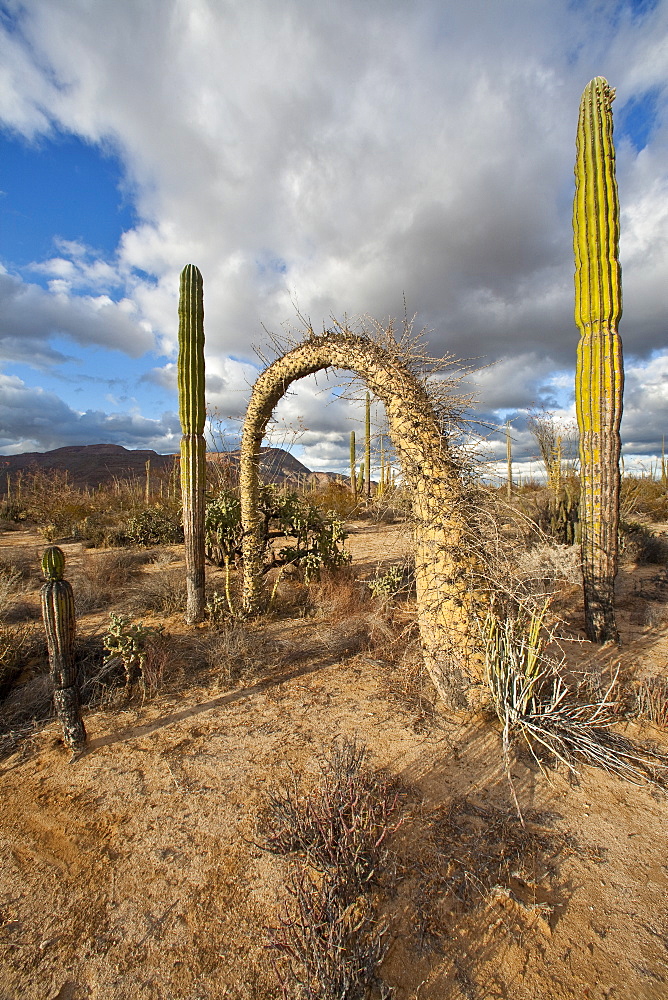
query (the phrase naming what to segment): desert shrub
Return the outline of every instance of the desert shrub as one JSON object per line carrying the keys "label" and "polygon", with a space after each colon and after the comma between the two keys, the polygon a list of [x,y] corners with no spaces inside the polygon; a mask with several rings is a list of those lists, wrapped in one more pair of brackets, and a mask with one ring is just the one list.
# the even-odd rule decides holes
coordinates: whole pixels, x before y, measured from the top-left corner
{"label": "desert shrub", "polygon": [[237,681],[241,676],[247,681],[259,675],[266,675],[270,669],[281,669],[286,661],[286,650],[283,645],[252,626],[251,623],[234,620],[229,621],[225,629],[212,631],[204,643],[204,656],[206,665],[213,670],[220,684],[224,686]]}
{"label": "desert shrub", "polygon": [[[260,501],[263,526],[263,538],[267,567],[291,564],[299,566],[307,581],[324,569],[331,569],[345,565],[351,560],[343,545],[346,536],[341,518],[333,511],[323,513],[306,495],[282,490],[272,486],[263,486],[260,493]],[[242,537],[239,495],[233,491],[224,491],[207,504],[205,520],[205,540],[207,557],[218,566],[228,565],[241,558]]]}
{"label": "desert shrub", "polygon": [[165,614],[174,614],[184,610],[186,603],[186,583],[183,569],[175,568],[151,572],[143,574],[136,584],[128,594],[125,603],[133,613],[141,613],[149,611],[161,612]]}
{"label": "desert shrub", "polygon": [[38,628],[28,625],[11,625],[0,622],[0,699],[5,697],[15,681],[30,660],[34,657],[45,653],[45,644],[43,633]]}
{"label": "desert shrub", "polygon": [[581,563],[580,550],[576,546],[545,542],[540,542],[528,550],[518,552],[516,558],[516,570],[519,578],[529,585],[534,584],[539,590],[544,590],[557,581],[562,580],[575,585],[581,583]]}
{"label": "desert shrub", "polygon": [[131,543],[146,547],[159,545],[176,544],[183,541],[182,511],[174,505],[168,506],[159,504],[151,507],[147,507],[133,515],[128,519],[125,529],[125,534]]}
{"label": "desert shrub", "polygon": [[20,574],[12,567],[0,568],[0,620],[5,619],[10,611],[15,602],[16,595],[23,590],[23,586]]}
{"label": "desert shrub", "polygon": [[668,540],[664,537],[653,532],[645,525],[637,522],[623,522],[620,526],[620,545],[621,551],[627,560],[641,564],[662,564],[668,562]]}
{"label": "desert shrub", "polygon": [[639,516],[645,517],[655,521],[661,521],[668,520],[668,490],[665,484],[659,481],[646,477],[624,476],[621,483],[621,497],[620,506],[622,518],[629,521]]}
{"label": "desert shrub", "polygon": [[25,519],[39,526],[49,542],[60,537],[71,536],[75,525],[93,511],[96,503],[91,496],[68,482],[68,477],[66,471],[52,470],[47,473],[39,470],[35,470],[23,475],[21,480],[20,495],[12,499],[23,506]]}
{"label": "desert shrub", "polygon": [[17,501],[10,501],[4,500],[0,505],[0,519],[12,523],[19,524],[27,519],[27,513],[25,505]]}
{"label": "desert shrub", "polygon": [[309,792],[300,791],[295,776],[289,786],[271,794],[263,820],[262,847],[271,853],[298,857],[300,861],[287,880],[288,895],[278,927],[269,929],[270,945],[280,958],[275,967],[285,991],[306,1000],[364,1000],[373,985],[381,987],[381,997],[390,995],[378,978],[377,969],[387,950],[387,926],[378,919],[377,906],[369,891],[392,878],[393,867],[387,840],[401,823],[399,816],[400,797],[398,788],[381,772],[370,770],[366,747],[345,739],[322,761],[319,781]]}
{"label": "desert shrub", "polygon": [[31,550],[25,547],[3,547],[0,551],[0,573],[14,576],[20,584],[35,583],[42,580],[40,568],[41,554],[36,548]]}
{"label": "desert shrub", "polygon": [[342,519],[349,519],[357,514],[361,498],[353,495],[349,486],[342,483],[330,480],[325,486],[320,487],[305,495],[309,503],[324,513],[332,512]]}
{"label": "desert shrub", "polygon": [[147,557],[143,553],[126,551],[106,551],[102,552],[84,551],[82,555],[81,564],[73,567],[69,577],[74,591],[75,607],[78,614],[82,614],[106,607],[118,598],[118,592],[127,591],[130,585],[136,580]]}
{"label": "desert shrub", "polygon": [[97,548],[130,545],[130,540],[126,532],[127,513],[119,512],[106,510],[94,510],[73,525],[71,537]]}
{"label": "desert shrub", "polygon": [[312,617],[316,617],[334,625],[351,618],[368,613],[371,609],[370,594],[362,581],[358,580],[352,567],[347,566],[339,570],[326,570],[321,572],[316,580],[312,581],[305,596],[305,612]]}

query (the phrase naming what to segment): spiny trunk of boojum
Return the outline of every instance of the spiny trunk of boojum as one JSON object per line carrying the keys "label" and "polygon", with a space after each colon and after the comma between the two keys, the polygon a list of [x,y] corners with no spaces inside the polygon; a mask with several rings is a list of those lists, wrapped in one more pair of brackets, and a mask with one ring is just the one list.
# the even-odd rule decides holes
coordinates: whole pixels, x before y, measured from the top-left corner
{"label": "spiny trunk of boojum", "polygon": [[344,332],[312,337],[275,361],[256,380],[247,410],[242,437],[240,475],[242,520],[244,531],[244,607],[250,615],[262,608],[262,547],[260,529],[257,460],[264,432],[275,406],[293,381],[328,367],[354,370],[385,405],[393,444],[407,483],[413,488],[416,555],[416,577],[419,624],[426,665],[440,695],[451,708],[459,709],[477,704],[483,674],[476,641],[476,617],[479,601],[477,562],[469,546],[463,508],[463,488],[458,469],[450,456],[427,393],[407,367],[370,339]]}

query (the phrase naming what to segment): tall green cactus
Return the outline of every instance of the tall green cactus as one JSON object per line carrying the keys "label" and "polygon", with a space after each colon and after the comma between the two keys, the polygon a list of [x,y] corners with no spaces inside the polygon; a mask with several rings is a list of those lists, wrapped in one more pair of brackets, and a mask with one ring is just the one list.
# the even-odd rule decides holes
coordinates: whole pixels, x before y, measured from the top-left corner
{"label": "tall green cactus", "polygon": [[65,560],[62,550],[56,546],[50,546],[43,552],[42,569],[47,582],[42,586],[41,595],[42,613],[46,636],[51,676],[54,684],[54,705],[62,726],[65,745],[74,750],[84,747],[86,740],[86,734],[80,711],[74,652],[76,622],[73,591],[70,583],[63,579]]}
{"label": "tall green cactus", "polygon": [[577,415],[580,434],[582,553],[586,630],[590,640],[601,642],[618,639],[614,608],[614,582],[617,570],[620,479],[619,466],[623,384],[622,344],[616,328],[622,312],[621,271],[618,258],[619,214],[611,106],[615,93],[604,78],[596,77],[586,87],[581,100],[576,148],[575,179],[576,183],[573,214],[575,266],[575,320],[580,331],[575,382]]}
{"label": "tall green cactus", "polygon": [[350,479],[351,491],[354,499],[356,499],[357,493],[356,460],[356,437],[355,432],[353,429],[350,433]]}
{"label": "tall green cactus", "polygon": [[181,486],[183,509],[187,596],[186,621],[190,624],[202,620],[205,609],[205,538],[204,534],[206,451],[203,434],[205,418],[205,364],[204,360],[203,287],[202,275],[196,266],[188,263],[181,272],[179,307],[179,350],[177,370],[179,397],[179,413],[182,430],[181,451]]}
{"label": "tall green cactus", "polygon": [[506,447],[507,469],[507,501],[510,503],[512,499],[512,489],[513,485],[512,470],[512,444],[511,435],[510,422],[509,419],[506,423],[505,434],[506,432]]}
{"label": "tall green cactus", "polygon": [[367,391],[365,402],[365,459],[364,463],[365,467],[365,480],[366,498],[371,499],[371,431],[370,408],[370,393]]}

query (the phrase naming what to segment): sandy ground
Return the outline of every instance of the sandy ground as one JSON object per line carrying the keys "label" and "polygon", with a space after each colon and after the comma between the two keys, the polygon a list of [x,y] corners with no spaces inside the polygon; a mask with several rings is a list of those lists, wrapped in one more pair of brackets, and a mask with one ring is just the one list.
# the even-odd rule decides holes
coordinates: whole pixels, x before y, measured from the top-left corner
{"label": "sandy ground", "polygon": [[[89,747],[84,757],[70,764],[55,721],[36,734],[28,748],[0,763],[0,996],[4,1000],[207,1000],[280,997],[281,993],[265,929],[278,921],[290,861],[257,848],[258,824],[270,791],[295,778],[306,786],[316,780],[319,763],[338,737],[355,737],[369,747],[372,763],[400,779],[406,789],[403,822],[390,844],[396,856],[397,877],[378,905],[389,922],[390,948],[380,973],[398,1000],[565,1000],[569,998],[657,1000],[668,997],[666,793],[586,768],[576,783],[562,773],[544,774],[528,760],[515,762],[510,775],[527,827],[520,826],[502,760],[499,729],[481,720],[456,720],[422,710],[414,699],[400,697],[393,667],[381,648],[341,655],[337,633],[315,621],[276,621],[273,638],[297,638],[304,629],[320,629],[311,656],[281,657],[230,685],[215,670],[197,674],[192,684],[168,685],[154,699],[86,713]],[[660,619],[664,600],[661,572],[655,566],[624,576],[620,583],[621,649],[596,651],[580,641],[576,656],[603,664],[615,657],[629,670],[666,674],[666,628]],[[400,528],[360,525],[349,541],[357,562],[370,571],[379,560],[399,556],[407,542]],[[514,840],[525,844],[522,863],[498,884],[475,895],[479,867]],[[468,843],[475,847],[469,866],[470,899],[460,904],[452,896],[453,852]],[[665,733],[624,723],[621,731],[668,746]]]}

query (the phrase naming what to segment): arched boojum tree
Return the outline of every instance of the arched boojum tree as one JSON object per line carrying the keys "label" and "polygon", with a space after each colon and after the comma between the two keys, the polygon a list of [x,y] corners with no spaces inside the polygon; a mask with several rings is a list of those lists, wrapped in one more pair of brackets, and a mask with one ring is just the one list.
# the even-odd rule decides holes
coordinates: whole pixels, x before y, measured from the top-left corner
{"label": "arched boojum tree", "polygon": [[452,455],[440,425],[438,413],[426,389],[399,351],[393,353],[368,335],[359,335],[342,328],[319,336],[313,334],[270,364],[259,376],[252,389],[242,435],[240,477],[242,518],[244,533],[244,608],[249,615],[260,611],[263,603],[263,557],[258,499],[258,457],[264,433],[276,405],[294,381],[327,368],[353,371],[384,404],[393,445],[412,496],[415,544],[415,568],[420,636],[427,668],[437,690],[448,706],[456,710],[476,704],[481,682],[481,663],[477,650],[475,617],[480,594],[475,554],[470,545],[471,510],[466,511],[467,492],[461,468]]}

